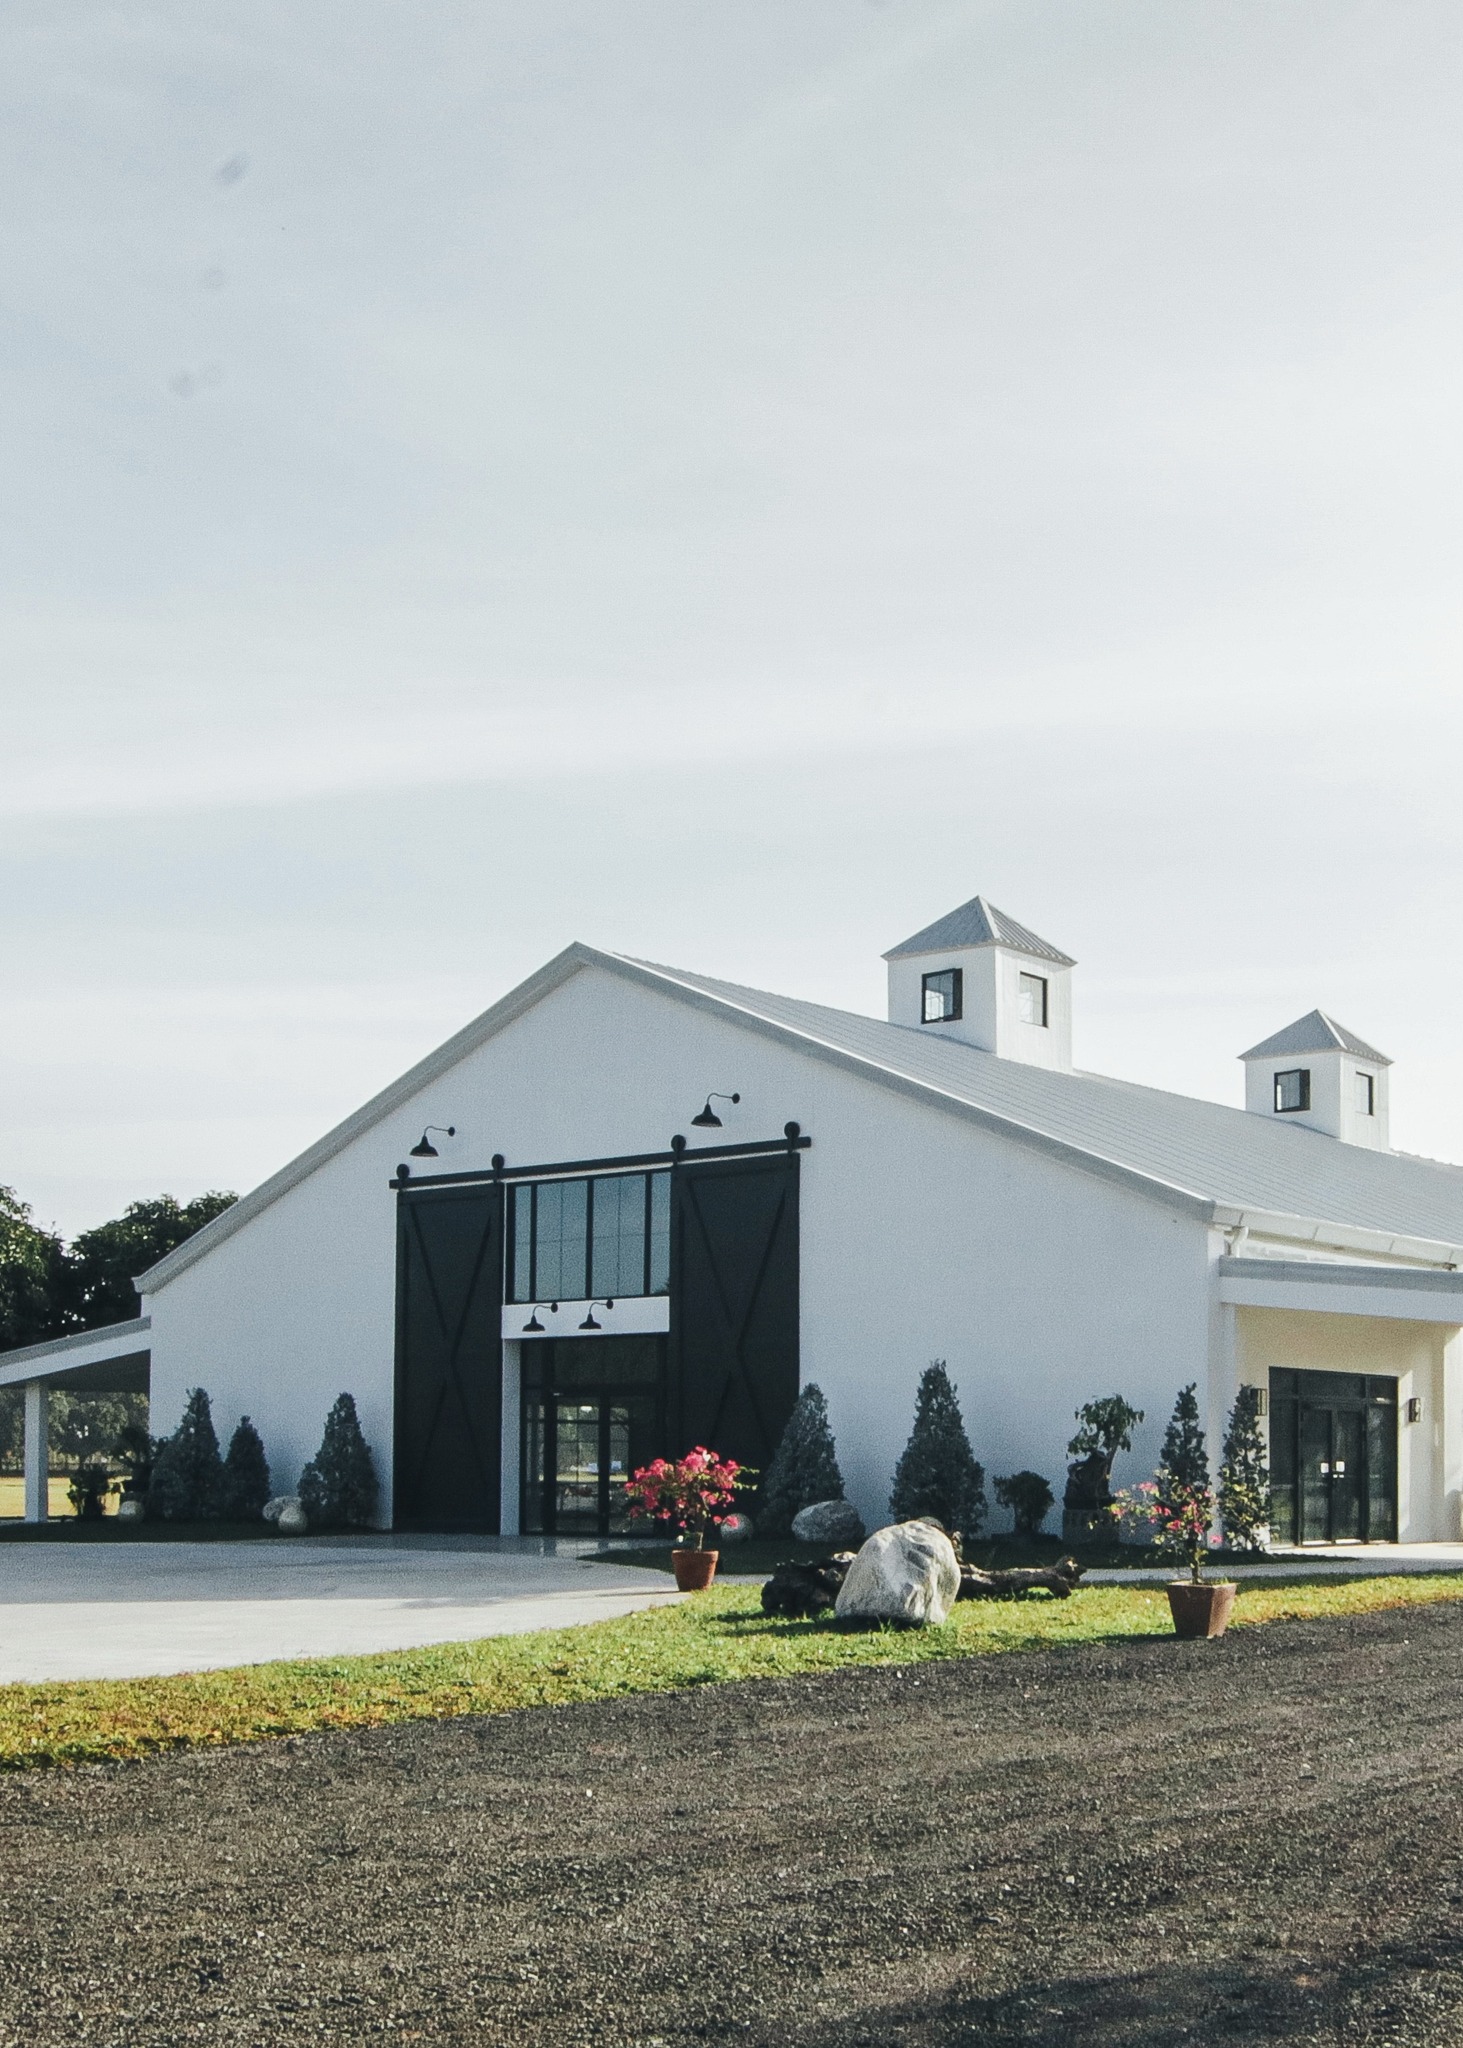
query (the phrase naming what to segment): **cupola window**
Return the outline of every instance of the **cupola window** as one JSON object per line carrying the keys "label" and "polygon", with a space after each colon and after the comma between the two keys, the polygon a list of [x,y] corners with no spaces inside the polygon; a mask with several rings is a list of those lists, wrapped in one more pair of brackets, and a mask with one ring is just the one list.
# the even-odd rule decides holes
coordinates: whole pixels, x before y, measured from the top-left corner
{"label": "cupola window", "polygon": [[1023,971],[1019,977],[1019,1015],[1023,1023],[1044,1028],[1048,1026],[1048,982],[1045,977]]}
{"label": "cupola window", "polygon": [[1277,1114],[1309,1111],[1311,1104],[1310,1069],[1293,1069],[1275,1072],[1274,1081],[1274,1108]]}
{"label": "cupola window", "polygon": [[1355,1071],[1355,1108],[1359,1115],[1369,1117],[1375,1115],[1375,1086],[1374,1077],[1369,1073]]}
{"label": "cupola window", "polygon": [[962,969],[948,969],[924,974],[922,978],[922,1021],[926,1023],[957,1021],[962,1017]]}

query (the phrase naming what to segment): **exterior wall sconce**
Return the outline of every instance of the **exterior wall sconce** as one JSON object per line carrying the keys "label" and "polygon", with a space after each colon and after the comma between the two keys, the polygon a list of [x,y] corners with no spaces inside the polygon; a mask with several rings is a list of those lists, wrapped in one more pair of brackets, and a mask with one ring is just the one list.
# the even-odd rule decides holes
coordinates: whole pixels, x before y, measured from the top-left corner
{"label": "exterior wall sconce", "polygon": [[712,1108],[713,1101],[721,1099],[738,1105],[741,1099],[739,1092],[729,1094],[713,1093],[708,1095],[703,1110],[691,1119],[692,1125],[699,1128],[722,1128],[722,1120]]}
{"label": "exterior wall sconce", "polygon": [[434,1158],[439,1156],[438,1149],[431,1145],[429,1134],[435,1130],[440,1134],[455,1137],[455,1127],[441,1127],[427,1126],[418,1144],[411,1148],[410,1158]]}
{"label": "exterior wall sconce", "polygon": [[1405,1405],[1405,1418],[1408,1423],[1416,1423],[1421,1421],[1423,1412],[1423,1403],[1420,1397],[1414,1396],[1408,1398]]}
{"label": "exterior wall sconce", "polygon": [[604,1305],[608,1312],[613,1310],[614,1302],[612,1298],[605,1298],[602,1303],[591,1301],[585,1318],[578,1327],[582,1331],[593,1331],[601,1329],[602,1325],[593,1317],[593,1308],[597,1305]]}
{"label": "exterior wall sconce", "polygon": [[525,1333],[543,1333],[545,1327],[538,1319],[538,1310],[540,1306],[547,1306],[550,1313],[557,1313],[559,1304],[555,1301],[546,1305],[536,1304],[532,1306],[530,1319],[523,1327]]}

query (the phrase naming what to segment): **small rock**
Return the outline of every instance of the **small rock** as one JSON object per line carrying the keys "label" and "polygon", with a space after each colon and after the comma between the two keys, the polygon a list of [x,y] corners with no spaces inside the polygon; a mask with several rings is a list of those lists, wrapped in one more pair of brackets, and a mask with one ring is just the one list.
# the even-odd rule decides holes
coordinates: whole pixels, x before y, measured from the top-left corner
{"label": "small rock", "polygon": [[805,1506],[793,1519],[790,1532],[797,1541],[821,1545],[827,1544],[842,1548],[861,1544],[865,1533],[861,1519],[856,1509],[847,1500],[833,1499]]}
{"label": "small rock", "polygon": [[871,1622],[887,1621],[916,1626],[939,1625],[946,1620],[960,1590],[961,1575],[953,1544],[945,1531],[929,1521],[915,1520],[877,1530],[861,1547],[839,1593],[835,1609],[840,1620]]}
{"label": "small rock", "polygon": [[268,1501],[262,1511],[263,1520],[275,1525],[281,1533],[289,1534],[304,1533],[308,1530],[308,1519],[298,1496],[275,1496]]}
{"label": "small rock", "polygon": [[748,1540],[754,1532],[754,1523],[748,1515],[733,1513],[723,1519],[719,1525],[720,1538],[723,1544],[735,1544]]}
{"label": "small rock", "polygon": [[132,1522],[142,1520],[144,1516],[144,1504],[141,1499],[134,1496],[121,1499],[117,1511],[117,1520]]}

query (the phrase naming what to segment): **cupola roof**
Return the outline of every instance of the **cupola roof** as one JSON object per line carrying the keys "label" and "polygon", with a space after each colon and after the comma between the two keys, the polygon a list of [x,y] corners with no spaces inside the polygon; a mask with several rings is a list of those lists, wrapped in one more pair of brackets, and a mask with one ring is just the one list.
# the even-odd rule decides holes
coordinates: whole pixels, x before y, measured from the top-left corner
{"label": "cupola roof", "polygon": [[909,955],[968,949],[990,945],[1001,946],[1062,966],[1076,965],[1073,959],[991,905],[983,896],[979,894],[884,954],[886,960]]}
{"label": "cupola roof", "polygon": [[1389,1066],[1393,1062],[1321,1010],[1315,1009],[1240,1055],[1243,1060],[1324,1052],[1340,1050],[1383,1066]]}

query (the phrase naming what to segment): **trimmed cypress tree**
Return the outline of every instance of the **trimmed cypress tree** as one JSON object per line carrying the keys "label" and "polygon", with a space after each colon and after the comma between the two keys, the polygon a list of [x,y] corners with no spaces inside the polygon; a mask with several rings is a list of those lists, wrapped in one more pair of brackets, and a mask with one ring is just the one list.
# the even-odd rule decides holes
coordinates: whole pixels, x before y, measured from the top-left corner
{"label": "trimmed cypress tree", "polygon": [[270,1475],[262,1441],[250,1418],[244,1415],[235,1429],[224,1464],[224,1516],[228,1520],[250,1521],[259,1519],[270,1494]]}
{"label": "trimmed cypress tree", "polygon": [[1259,1426],[1259,1388],[1246,1385],[1240,1389],[1229,1418],[1219,1475],[1219,1504],[1226,1542],[1243,1550],[1262,1551],[1270,1517],[1270,1482],[1264,1441]]}
{"label": "trimmed cypress tree", "polygon": [[993,1483],[997,1502],[1012,1511],[1015,1533],[1030,1536],[1039,1534],[1046,1517],[1054,1503],[1052,1488],[1043,1476],[1029,1470],[1023,1470],[1007,1477],[997,1477]]}
{"label": "trimmed cypress tree", "polygon": [[328,1415],[320,1450],[302,1472],[298,1494],[311,1526],[325,1528],[370,1527],[380,1489],[370,1449],[364,1440],[352,1395],[341,1392]]}
{"label": "trimmed cypress tree", "polygon": [[971,1536],[981,1528],[986,1512],[983,1469],[973,1456],[957,1398],[944,1362],[936,1359],[921,1376],[912,1433],[895,1473],[889,1509],[897,1521],[933,1516],[949,1531]]}
{"label": "trimmed cypress tree", "polygon": [[1210,1475],[1205,1435],[1200,1425],[1195,1383],[1191,1382],[1179,1391],[1173,1413],[1165,1432],[1157,1475],[1160,1491],[1166,1494],[1171,1488],[1193,1489],[1210,1487]]}
{"label": "trimmed cypress tree", "polygon": [[224,1472],[207,1392],[200,1388],[189,1391],[182,1419],[173,1434],[160,1446],[154,1463],[147,1498],[149,1511],[163,1520],[184,1521],[218,1519],[224,1507]]}
{"label": "trimmed cypress tree", "polygon": [[810,1383],[802,1392],[788,1420],[762,1482],[756,1525],[760,1535],[781,1536],[789,1534],[793,1517],[805,1506],[844,1497],[844,1484],[838,1464],[825,1398],[818,1385]]}

